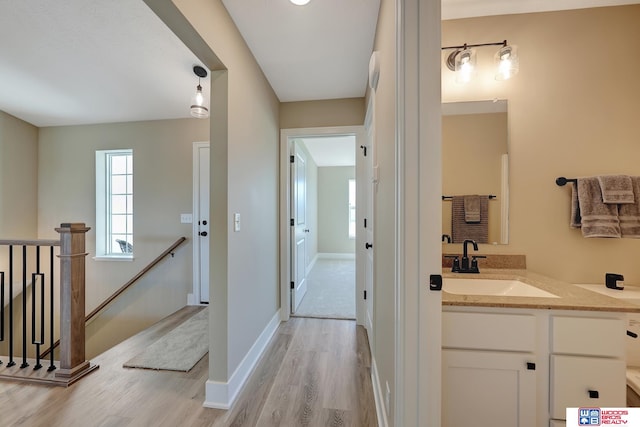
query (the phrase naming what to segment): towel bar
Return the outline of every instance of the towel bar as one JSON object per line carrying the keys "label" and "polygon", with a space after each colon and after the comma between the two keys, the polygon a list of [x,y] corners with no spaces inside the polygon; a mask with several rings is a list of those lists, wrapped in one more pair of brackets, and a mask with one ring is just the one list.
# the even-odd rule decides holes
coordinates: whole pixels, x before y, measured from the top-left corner
{"label": "towel bar", "polygon": [[[443,195],[442,198],[442,200],[453,200],[451,199],[455,196],[447,196]],[[496,199],[497,197],[498,196],[492,195],[487,195],[488,199]]]}
{"label": "towel bar", "polygon": [[572,179],[564,177],[558,177],[555,182],[559,186],[565,186],[568,182],[577,183],[577,179]]}

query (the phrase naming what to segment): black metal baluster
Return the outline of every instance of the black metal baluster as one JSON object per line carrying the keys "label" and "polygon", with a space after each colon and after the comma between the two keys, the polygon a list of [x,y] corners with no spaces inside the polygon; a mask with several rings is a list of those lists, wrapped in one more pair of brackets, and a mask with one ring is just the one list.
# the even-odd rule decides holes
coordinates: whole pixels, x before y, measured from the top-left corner
{"label": "black metal baluster", "polygon": [[56,369],[54,362],[54,351],[53,347],[54,343],[54,246],[51,246],[50,249],[50,344],[51,348],[50,355],[50,366],[48,367],[48,371],[52,371]]}
{"label": "black metal baluster", "polygon": [[[40,246],[36,246],[36,273],[32,273],[32,342],[36,347],[36,364],[34,367],[34,371],[42,368],[40,361],[40,354],[41,346],[44,342],[44,282],[45,278],[43,273],[41,273],[40,266]],[[36,331],[36,317],[38,289],[37,288],[38,278],[39,280],[40,298],[40,302],[39,306],[40,310],[40,340],[36,339],[37,332]]]}
{"label": "black metal baluster", "polygon": [[20,368],[25,368],[29,366],[27,362],[27,294],[27,246],[23,244],[22,249],[23,247],[22,272],[22,307],[23,313],[22,320],[23,318],[22,333],[22,353],[23,361]]}
{"label": "black metal baluster", "polygon": [[9,245],[9,291],[8,295],[9,303],[9,361],[6,367],[11,367],[16,364],[13,358],[14,332],[13,328],[14,324],[13,317],[13,245]]}

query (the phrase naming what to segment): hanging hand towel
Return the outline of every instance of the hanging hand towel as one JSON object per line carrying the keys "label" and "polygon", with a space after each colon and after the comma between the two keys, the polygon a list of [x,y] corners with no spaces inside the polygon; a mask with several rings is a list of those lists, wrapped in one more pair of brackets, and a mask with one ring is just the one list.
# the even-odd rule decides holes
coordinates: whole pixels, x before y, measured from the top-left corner
{"label": "hanging hand towel", "polygon": [[624,175],[613,175],[609,176],[597,176],[601,190],[603,203],[610,204],[621,204],[634,203],[634,193],[633,191],[631,177]]}
{"label": "hanging hand towel", "polygon": [[478,243],[488,243],[488,196],[480,196],[480,202],[481,218],[479,223],[469,223],[465,221],[464,204],[464,196],[452,196],[452,239],[453,243],[461,243],[466,239],[470,239],[474,240]]}
{"label": "hanging hand towel", "polygon": [[620,223],[621,235],[624,238],[640,238],[640,177],[631,177],[633,190],[635,194],[635,203],[629,204],[620,204],[618,208],[618,215]]}
{"label": "hanging hand towel", "polygon": [[618,205],[610,204],[606,204],[602,202],[602,194],[598,180],[594,177],[577,179],[577,187],[579,207],[581,218],[581,227],[583,236],[588,238],[595,237],[621,237],[621,232],[618,217]]}
{"label": "hanging hand towel", "polygon": [[465,222],[470,223],[480,223],[481,221],[480,196],[476,195],[468,195],[464,197],[464,206]]}

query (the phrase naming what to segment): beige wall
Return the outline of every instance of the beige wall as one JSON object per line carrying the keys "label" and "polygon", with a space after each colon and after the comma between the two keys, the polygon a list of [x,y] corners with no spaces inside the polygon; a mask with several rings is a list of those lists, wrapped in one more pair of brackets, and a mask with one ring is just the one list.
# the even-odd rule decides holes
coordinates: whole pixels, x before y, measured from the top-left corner
{"label": "beige wall", "polygon": [[[555,178],[560,176],[575,177],[603,174],[621,174],[640,175],[638,136],[638,122],[640,83],[637,72],[640,60],[629,43],[640,39],[640,5],[632,5],[559,12],[503,16],[443,21],[443,45],[507,40],[520,48],[520,73],[511,80],[498,83],[485,73],[466,86],[455,86],[451,72],[443,68],[443,101],[507,98],[509,102],[509,127],[511,158],[510,244],[505,247],[481,247],[481,251],[526,253],[528,268],[570,282],[602,282],[606,271],[624,274],[627,283],[640,283],[640,241],[631,239],[584,239],[579,230],[569,229],[570,187],[556,187]],[[493,57],[492,47],[478,50],[479,61],[484,56]]]}
{"label": "beige wall", "polygon": [[355,166],[344,166],[340,167],[318,167],[318,253],[355,253],[355,239],[350,239],[348,235],[348,225],[349,215],[348,204],[349,198],[348,183],[349,179],[355,179]]}
{"label": "beige wall", "polygon": [[[235,371],[279,308],[278,267],[278,194],[279,102],[221,1],[178,0],[174,3],[226,67],[223,101],[224,105],[217,105],[225,116],[224,131],[220,131],[212,120],[211,138],[212,146],[212,168],[227,171],[222,179],[227,185],[212,192],[212,209],[217,201],[227,208],[214,231],[228,240],[214,243],[212,257],[219,252],[226,272],[223,276],[212,270],[212,299],[217,293],[221,298],[213,301],[214,314],[211,320],[210,337],[212,343],[221,343],[210,348],[210,379],[226,383]],[[241,232],[230,232],[233,213],[241,213]],[[215,84],[212,93],[212,109],[218,102]],[[218,261],[212,258],[212,266]]]}
{"label": "beige wall", "polygon": [[341,99],[295,102],[285,102],[280,104],[280,128],[284,129],[297,128],[320,127],[351,126],[360,126],[364,124],[365,110],[365,103],[364,98],[349,98],[347,99]]}
{"label": "beige wall", "polygon": [[38,128],[26,122],[0,111],[0,239],[16,238],[27,239],[35,238],[37,234],[37,196]]}
{"label": "beige wall", "polygon": [[[507,113],[484,113],[484,114],[443,115],[442,126],[442,160],[443,194],[448,196],[474,194],[487,195],[492,194],[498,197],[488,202],[489,232],[489,243],[500,242],[500,233],[501,209],[500,209],[502,173],[502,155],[507,153]],[[452,236],[451,213],[451,200],[444,200],[442,204],[442,233]]]}
{"label": "beige wall", "polygon": [[[192,142],[208,140],[208,121],[193,119],[40,128],[38,175],[38,238],[57,238],[54,228],[65,222],[83,222],[92,228],[87,235],[86,279],[87,283],[86,307],[90,311],[126,282],[181,236],[190,239],[175,251],[175,257],[169,257],[146,275],[127,293],[127,297],[116,302],[88,327],[87,355],[91,357],[184,306],[192,285],[192,267],[191,224],[180,224],[180,213],[192,213]],[[93,259],[95,252],[95,150],[132,147],[134,159],[134,222],[135,244],[133,261],[97,261]]]}

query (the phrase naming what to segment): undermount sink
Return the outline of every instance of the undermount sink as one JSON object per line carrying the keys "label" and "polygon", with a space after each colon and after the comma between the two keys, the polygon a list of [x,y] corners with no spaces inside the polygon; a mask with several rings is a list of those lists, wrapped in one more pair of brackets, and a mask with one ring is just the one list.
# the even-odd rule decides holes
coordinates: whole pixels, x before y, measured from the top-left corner
{"label": "undermount sink", "polygon": [[501,279],[459,278],[445,278],[443,282],[443,290],[451,294],[470,295],[504,296],[523,297],[535,297],[558,298],[558,296],[518,280]]}
{"label": "undermount sink", "polygon": [[636,286],[624,286],[624,290],[616,290],[608,288],[603,284],[576,284],[574,285],[600,294],[619,299],[625,300],[632,303],[640,305],[640,287]]}

